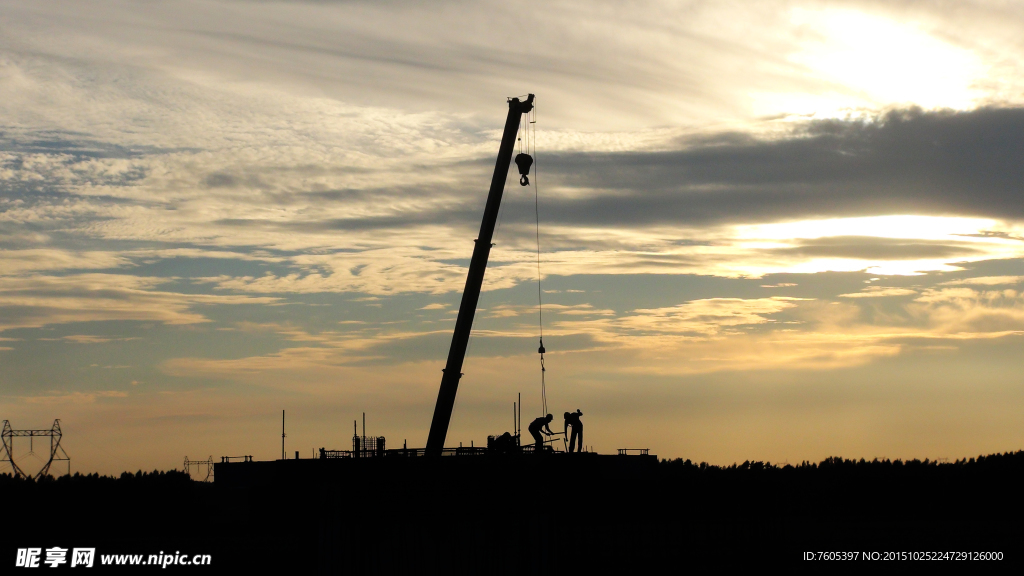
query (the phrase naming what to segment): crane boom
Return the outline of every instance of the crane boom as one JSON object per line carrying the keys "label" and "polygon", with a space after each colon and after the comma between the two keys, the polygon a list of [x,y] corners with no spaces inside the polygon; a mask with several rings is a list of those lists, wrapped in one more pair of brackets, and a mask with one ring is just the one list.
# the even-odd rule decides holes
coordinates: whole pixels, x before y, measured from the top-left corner
{"label": "crane boom", "polygon": [[522,115],[533,109],[534,94],[530,94],[524,102],[512,97],[508,103],[509,109],[479,233],[474,249],[445,369],[443,375],[426,445],[426,455],[431,456],[440,456],[447,436],[464,360],[489,255],[494,230]]}

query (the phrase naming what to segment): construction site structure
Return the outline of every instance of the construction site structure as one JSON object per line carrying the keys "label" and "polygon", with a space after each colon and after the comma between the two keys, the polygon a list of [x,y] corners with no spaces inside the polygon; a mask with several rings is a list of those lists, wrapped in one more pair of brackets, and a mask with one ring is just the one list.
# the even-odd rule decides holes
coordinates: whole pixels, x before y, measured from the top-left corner
{"label": "construction site structure", "polygon": [[[320,448],[317,457],[305,460],[284,460],[284,420],[282,412],[282,459],[274,462],[257,462],[250,457],[223,457],[217,465],[217,483],[229,486],[282,483],[299,476],[329,479],[355,471],[372,475],[382,471],[402,477],[409,475],[431,475],[439,470],[460,469],[467,465],[477,471],[513,469],[530,470],[540,466],[555,466],[574,473],[585,471],[599,475],[611,471],[649,470],[657,464],[657,456],[650,454],[648,449],[622,448],[614,455],[602,455],[581,447],[579,452],[569,452],[564,432],[548,433],[537,443],[522,444],[522,398],[513,404],[513,431],[489,436],[485,446],[444,447],[446,440],[490,251],[501,202],[523,116],[534,110],[535,96],[530,93],[525,99],[509,98],[507,116],[478,235],[476,239],[453,335],[436,402],[425,448],[410,448],[404,441],[402,447],[388,448],[385,437],[366,435],[366,414],[363,413],[362,434],[358,429],[358,421],[353,421],[352,448],[343,450]],[[533,161],[529,154],[520,152],[515,161],[521,175],[520,185],[529,185],[528,173]],[[545,351],[542,332],[540,343],[543,409],[547,411],[543,377],[543,355]],[[540,275],[538,238],[538,280]]]}
{"label": "construction site structure", "polygon": [[34,445],[34,439],[38,437],[49,438],[50,443],[49,450],[49,458],[43,466],[32,478],[37,480],[48,475],[54,462],[59,461],[66,461],[68,465],[68,472],[70,476],[70,459],[61,445],[62,433],[59,419],[55,419],[51,429],[31,429],[17,430],[12,428],[8,420],[4,420],[2,433],[3,453],[0,462],[9,462],[15,477],[22,478],[30,478],[17,463],[14,457],[14,444],[13,439],[17,437],[29,437],[30,453],[33,453]]}
{"label": "construction site structure", "polygon": [[[439,456],[503,456],[540,453],[553,454],[567,453],[564,433],[555,433],[539,447],[533,444],[521,445],[519,436],[506,433],[500,435],[489,435],[485,446],[463,446],[443,448]],[[319,459],[382,458],[400,458],[419,457],[431,455],[425,448],[410,448],[406,447],[387,449],[385,436],[370,437],[353,435],[351,450],[339,450],[319,448]],[[618,448],[618,455],[649,455],[649,449]],[[580,454],[592,453],[588,450],[581,450]]]}

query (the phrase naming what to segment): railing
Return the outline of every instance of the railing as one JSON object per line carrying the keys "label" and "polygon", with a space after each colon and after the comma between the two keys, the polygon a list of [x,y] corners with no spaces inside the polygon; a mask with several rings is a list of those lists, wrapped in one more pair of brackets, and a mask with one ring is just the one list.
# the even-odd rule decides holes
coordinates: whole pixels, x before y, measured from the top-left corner
{"label": "railing", "polygon": [[[538,449],[535,443],[524,444],[521,448],[521,453],[536,453],[539,451],[549,453],[562,453],[566,452],[566,445],[564,437],[549,437],[544,439],[543,445]],[[558,436],[563,433],[556,433],[552,436]]]}
{"label": "railing", "polygon": [[221,456],[221,463],[228,463],[228,462],[241,460],[244,462],[252,462],[253,456],[249,455],[244,456]]}
{"label": "railing", "polygon": [[624,456],[628,455],[632,452],[641,455],[649,455],[649,448],[622,448],[618,449],[618,455]]}
{"label": "railing", "polygon": [[[345,450],[332,450],[320,449],[320,459],[341,459],[367,457],[371,457],[381,454],[378,452],[365,452],[357,453],[353,451]],[[457,456],[483,456],[493,452],[484,447],[465,447],[443,448],[441,455],[446,457]],[[405,457],[412,458],[425,456],[426,448],[399,448],[384,450],[382,456],[388,458]]]}
{"label": "railing", "polygon": [[[490,451],[485,447],[463,447],[445,448],[441,450],[441,455],[446,457],[457,456],[482,456],[487,455]],[[426,448],[402,448],[400,449],[390,449],[385,451],[385,457],[424,457],[426,453]]]}

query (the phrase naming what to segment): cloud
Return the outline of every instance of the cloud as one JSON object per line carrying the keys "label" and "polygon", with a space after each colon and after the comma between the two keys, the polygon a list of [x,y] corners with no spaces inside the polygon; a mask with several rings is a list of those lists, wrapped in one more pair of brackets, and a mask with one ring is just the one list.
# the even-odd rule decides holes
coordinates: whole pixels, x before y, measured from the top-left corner
{"label": "cloud", "polygon": [[78,334],[80,335],[70,335],[61,337],[61,339],[74,343],[83,344],[89,344],[106,343],[114,341],[125,341],[136,340],[139,338],[131,337],[116,338],[91,335]]}
{"label": "cloud", "polygon": [[980,291],[968,288],[944,288],[925,290],[908,308],[915,316],[927,318],[929,324],[937,333],[967,337],[997,337],[1005,335],[1024,333],[1024,293],[1009,289]]}
{"label": "cloud", "polygon": [[165,249],[132,250],[120,253],[120,256],[134,260],[150,260],[154,261],[163,259],[180,258],[194,259],[205,258],[229,260],[269,262],[284,262],[286,258],[258,250],[249,252],[225,251],[221,250],[197,248],[169,248]]}
{"label": "cloud", "polygon": [[[904,348],[906,339],[927,337],[928,331],[914,328],[873,327],[859,322],[855,309],[810,307],[803,314],[814,321],[783,321],[778,315],[818,303],[809,299],[779,298],[743,299],[715,297],[657,309],[642,309],[614,316],[598,309],[594,315],[552,321],[544,332],[552,359],[561,369],[583,373],[602,369],[608,374],[684,374],[778,368],[799,369],[821,369],[858,365],[880,357],[894,356]],[[435,333],[446,340],[450,332],[385,332],[371,325],[358,332],[326,332],[310,334],[297,327],[267,324],[245,328],[278,332],[293,342],[306,343],[264,355],[228,359],[187,357],[166,360],[159,366],[164,375],[224,379],[292,390],[320,391],[333,373],[335,379],[358,372],[364,364],[386,362],[390,380],[423,363],[395,353],[389,347],[402,341],[413,342]],[[509,356],[508,345],[486,353],[481,345],[488,338],[534,340],[535,331],[516,328],[487,329],[478,327],[472,336],[477,345],[472,368],[476,373]],[[583,347],[567,345],[580,335],[589,339]],[[554,313],[586,311],[587,306],[566,307]],[[507,305],[500,310],[517,310]]]}
{"label": "cloud", "polygon": [[[386,347],[437,335],[450,336],[450,331],[426,331],[386,330],[379,326],[364,328],[360,330],[309,332],[300,327],[287,324],[266,323],[262,324],[238,324],[242,330],[270,332],[284,336],[287,341],[300,344],[265,354],[236,358],[181,357],[163,360],[157,368],[165,375],[189,378],[195,377],[237,381],[269,388],[318,392],[336,389],[339,382],[350,382],[358,388],[368,381],[394,380],[397,373],[407,373],[423,363],[419,360],[387,357]],[[387,366],[386,370],[379,369],[382,363]],[[304,375],[316,375],[307,380]],[[369,364],[378,368],[365,368]]]}
{"label": "cloud", "polygon": [[796,306],[794,299],[779,297],[754,299],[718,298],[695,300],[671,307],[655,309],[637,309],[631,314],[617,319],[616,324],[624,330],[659,333],[692,334],[704,336],[711,336],[726,332],[733,327],[765,323],[772,321],[768,316]]}
{"label": "cloud", "polygon": [[[64,57],[80,67],[131,70],[137,75],[167,74],[198,83],[216,80],[244,85],[283,85],[298,93],[325,94],[340,100],[449,112],[486,109],[492,94],[513,95],[529,87],[541,95],[546,117],[565,125],[656,126],[704,123],[779,114],[830,112],[839,107],[870,108],[917,100],[928,106],[960,106],[992,98],[1019,98],[1021,15],[1011,7],[985,2],[965,4],[954,13],[929,3],[778,1],[760,3],[647,1],[628,7],[607,1],[585,6],[573,1],[525,2],[513,6],[493,1],[428,7],[409,2],[223,2],[196,0],[163,2],[158,5],[83,1],[70,8],[61,3],[40,1],[27,8],[13,1],[6,7],[8,43],[51,58]],[[87,107],[112,114],[120,111],[108,95]],[[150,100],[169,101],[178,95],[166,89],[150,94]],[[34,87],[31,75],[13,76],[24,91]],[[141,97],[126,107],[126,116],[146,107]],[[46,105],[64,95],[40,92]],[[110,91],[111,82],[102,77],[91,80]],[[932,54],[944,55],[938,70]]]}
{"label": "cloud", "polygon": [[862,291],[854,293],[840,294],[839,297],[848,298],[874,298],[898,296],[917,295],[918,291],[914,289],[877,286],[869,286]]}
{"label": "cloud", "polygon": [[0,275],[18,275],[30,272],[68,270],[88,270],[107,269],[123,267],[130,264],[130,260],[123,255],[116,252],[106,252],[100,251],[78,252],[56,249],[22,249],[20,250],[0,250]]}
{"label": "cloud", "polygon": [[3,311],[3,318],[0,322],[0,331],[16,328],[36,328],[48,325],[78,322],[123,320],[154,321],[174,325],[202,323],[210,320],[191,309],[197,305],[267,304],[277,302],[277,298],[227,295],[186,294],[155,290],[156,286],[166,283],[169,279],[96,273],[67,276],[0,277],[0,307]]}
{"label": "cloud", "polygon": [[1024,276],[981,276],[983,277],[966,278],[948,281],[940,283],[940,285],[948,286],[961,285],[981,285],[985,286],[1004,285],[1018,284],[1024,281]]}
{"label": "cloud", "polygon": [[[1024,334],[1024,294],[1011,290],[981,292],[967,288],[925,289],[911,301],[900,304],[896,312],[886,313],[866,303],[865,307],[833,301],[776,298],[744,299],[717,298],[693,301],[666,308],[639,310],[613,318],[554,322],[545,333],[554,343],[576,333],[589,336],[595,344],[580,351],[555,353],[578,370],[593,370],[596,363],[613,372],[676,375],[713,372],[776,369],[818,370],[854,366],[914,350],[955,349],[967,341],[983,341]],[[887,287],[872,291],[883,294]]]}
{"label": "cloud", "polygon": [[[438,294],[461,290],[493,156],[497,123],[474,112],[376,104],[287,89],[266,80],[247,83],[226,79],[222,61],[196,60],[203,73],[169,64],[195,48],[167,35],[150,8],[136,7],[114,16],[154,33],[155,37],[92,22],[130,44],[170,49],[164,64],[132,67],[110,64],[138,59],[122,46],[103,56],[83,40],[96,32],[62,12],[50,23],[23,24],[28,46],[36,25],[72,30],[61,42],[37,51],[13,48],[0,89],[8,98],[0,176],[8,187],[0,198],[0,238],[21,238],[3,254],[11,271],[123,268],[173,258],[184,261],[212,258],[278,265],[267,269],[196,274],[196,280],[226,291],[283,295],[352,292],[382,295],[414,292]],[[752,119],[703,128],[642,124],[636,129],[567,126],[559,119],[540,132],[542,242],[545,274],[696,274],[750,278],[772,273],[870,269],[885,274],[957,269],[960,263],[1021,256],[1023,244],[1015,240],[1016,199],[1024,110],[1010,105],[963,112],[906,109],[860,119],[803,121]],[[346,66],[418,67],[422,57],[455,75],[492,68],[464,46],[444,48],[419,9],[408,6],[364,7],[361,18],[384,18],[390,26],[371,24],[360,35],[398,60],[362,54],[369,46],[330,47],[335,38],[322,34],[322,17],[338,24],[353,5],[306,7],[278,14],[316,37],[237,23],[255,18],[233,5],[200,2],[192,8],[210,16],[197,30],[194,15],[172,2],[161,12],[215,51],[240,46],[346,61]],[[878,215],[978,215],[990,224],[938,238],[895,238],[850,234],[759,242],[743,233],[742,226],[810,220],[820,222]],[[533,197],[510,185],[484,289],[509,288],[533,279]],[[722,22],[717,7],[695,4],[692,21]],[[790,55],[803,44],[773,36],[768,44]],[[578,6],[558,3],[551,16],[580,18]],[[719,29],[737,48],[749,40],[731,25]],[[393,35],[397,20],[424,35],[404,40]],[[639,32],[650,14],[628,16],[620,25]],[[679,42],[705,43],[686,22]],[[785,73],[806,82],[806,70],[793,60]],[[580,64],[569,56],[569,62],[552,62],[550,71],[573,69]],[[592,42],[593,30],[579,31],[569,44]],[[788,3],[779,17],[760,11],[791,29]],[[942,23],[925,19],[916,33],[929,34]],[[600,28],[610,25],[604,13],[584,16]],[[472,34],[468,45],[489,45],[493,38]],[[424,49],[459,52],[452,62]],[[74,46],[77,60],[54,57]],[[675,9],[658,4],[653,12],[669,14]],[[54,118],[49,111],[81,110]],[[34,234],[41,235],[31,247],[21,246]],[[645,47],[647,36],[631,35]]]}
{"label": "cloud", "polygon": [[1021,219],[1024,213],[1015,199],[1024,171],[1019,152],[1024,145],[1024,108],[985,108],[967,112],[892,111],[871,121],[817,120],[797,127],[789,137],[764,138],[723,135],[668,151],[608,153],[557,153],[543,158],[548,186],[590,191],[584,197],[548,198],[544,203],[544,213],[549,222],[614,225],[672,223],[750,222],[886,214],[955,214],[1004,219]]}
{"label": "cloud", "polygon": [[793,242],[794,246],[774,249],[770,252],[782,255],[795,255],[812,258],[841,258],[867,260],[901,260],[966,258],[978,254],[979,250],[967,242],[962,243],[920,240],[910,240],[870,237],[830,237],[811,240],[799,239]]}
{"label": "cloud", "polygon": [[115,398],[124,398],[128,397],[128,393],[124,391],[110,390],[108,391],[82,392],[81,391],[67,392],[55,392],[41,395],[20,397],[19,399],[30,404],[55,405],[80,404],[92,404],[97,402],[97,400]]}
{"label": "cloud", "polygon": [[[543,311],[549,315],[562,316],[615,316],[615,311],[608,309],[598,309],[590,304],[565,305],[561,304],[548,303],[543,305]],[[502,304],[486,309],[487,316],[493,318],[508,318],[526,315],[538,315],[538,309],[537,305],[524,305]]]}

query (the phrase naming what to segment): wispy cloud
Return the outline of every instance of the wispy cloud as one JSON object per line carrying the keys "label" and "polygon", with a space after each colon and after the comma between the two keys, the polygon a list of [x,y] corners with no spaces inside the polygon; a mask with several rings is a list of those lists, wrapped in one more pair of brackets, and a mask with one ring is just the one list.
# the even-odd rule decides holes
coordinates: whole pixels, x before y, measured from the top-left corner
{"label": "wispy cloud", "polygon": [[77,252],[58,249],[45,249],[0,250],[0,275],[17,275],[32,272],[74,270],[96,270],[120,268],[130,264],[130,260],[123,255],[116,252],[103,252],[99,251]]}
{"label": "wispy cloud", "polygon": [[109,399],[127,398],[128,393],[124,391],[112,390],[106,391],[84,392],[77,391],[64,393],[60,392],[56,392],[48,394],[22,397],[21,400],[29,404],[55,405],[78,404],[95,404],[98,400]]}
{"label": "wispy cloud", "polygon": [[902,288],[875,286],[870,286],[859,292],[854,293],[840,294],[839,297],[850,298],[876,298],[898,296],[918,295],[918,291],[907,288]]}
{"label": "wispy cloud", "polygon": [[943,282],[940,284],[946,286],[965,285],[979,285],[984,286],[1007,285],[1015,285],[1024,282],[1024,276],[979,276],[981,277],[966,278]]}
{"label": "wispy cloud", "polygon": [[116,337],[107,337],[94,335],[78,334],[76,335],[70,335],[61,337],[61,339],[70,342],[80,344],[92,344],[105,343],[119,341],[129,341],[139,339],[134,337],[124,337],[120,338]]}
{"label": "wispy cloud", "polygon": [[120,320],[153,321],[169,324],[196,324],[210,321],[204,316],[192,310],[193,306],[201,304],[266,304],[277,302],[277,298],[221,295],[187,294],[155,290],[156,286],[165,283],[168,279],[112,274],[94,274],[64,276],[0,277],[0,307],[4,312],[0,330],[79,322]]}

